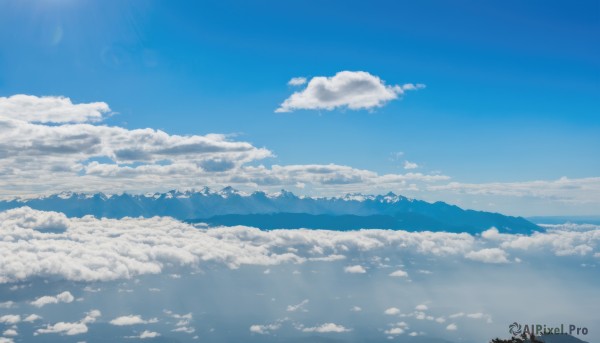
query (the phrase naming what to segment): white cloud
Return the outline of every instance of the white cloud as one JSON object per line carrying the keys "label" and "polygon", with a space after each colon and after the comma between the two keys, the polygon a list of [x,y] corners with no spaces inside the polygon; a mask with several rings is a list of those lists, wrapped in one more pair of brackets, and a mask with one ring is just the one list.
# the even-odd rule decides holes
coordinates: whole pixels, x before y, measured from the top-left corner
{"label": "white cloud", "polygon": [[507,258],[507,254],[504,250],[497,248],[485,248],[487,249],[482,249],[478,251],[472,251],[466,254],[465,257],[472,260],[487,263],[509,263],[509,260]]}
{"label": "white cloud", "polygon": [[278,321],[275,323],[263,325],[251,325],[249,329],[252,333],[264,335],[270,334],[273,331],[279,330],[281,327],[281,322],[283,321]]}
{"label": "white cloud", "polygon": [[428,310],[428,306],[424,304],[420,304],[415,307],[415,309],[418,311],[426,311]]}
{"label": "white cloud", "polygon": [[358,306],[353,306],[350,310],[350,311],[355,312],[361,312],[362,310],[362,308]]}
{"label": "white cloud", "polygon": [[4,316],[0,316],[0,323],[11,325],[19,323],[21,320],[21,316],[19,315],[2,315]]}
{"label": "white cloud", "polygon": [[98,310],[92,310],[88,312],[87,312],[85,317],[81,320],[81,322],[87,324],[96,322],[97,318],[98,318],[101,316],[101,312]]}
{"label": "white cloud", "polygon": [[55,333],[67,335],[75,335],[82,334],[88,332],[88,328],[86,324],[81,322],[59,322],[53,325],[48,325],[44,328],[37,329],[34,334],[44,334]]}
{"label": "white cloud", "polygon": [[135,336],[126,336],[126,338],[138,339],[142,339],[155,338],[161,336],[160,333],[147,330],[143,330],[139,335]]}
{"label": "white cloud", "polygon": [[389,274],[389,276],[394,277],[408,277],[408,273],[405,271],[401,270],[397,270]]}
{"label": "white cloud", "polygon": [[[25,281],[37,277],[56,277],[74,281],[103,281],[134,278],[139,275],[176,272],[168,267],[199,267],[204,264],[217,263],[232,268],[248,265],[270,266],[286,263],[302,263],[326,256],[355,256],[369,251],[377,255],[390,249],[411,255],[463,258],[466,254],[470,258],[486,261],[501,261],[503,253],[492,249],[525,249],[541,253],[548,252],[561,256],[569,253],[586,252],[585,246],[597,251],[600,241],[600,228],[594,227],[583,230],[552,229],[547,232],[530,235],[501,235],[501,240],[492,240],[464,233],[430,232],[410,232],[398,230],[378,230],[374,229],[350,231],[310,230],[274,230],[266,231],[242,226],[207,228],[193,226],[170,218],[151,218],[97,219],[90,216],[79,218],[68,218],[62,213],[38,211],[26,207],[0,212],[0,275],[0,283]],[[65,232],[50,233],[39,230],[48,227],[61,227]],[[350,267],[349,271],[360,272],[366,270],[360,263]],[[65,294],[60,299],[68,300],[72,297]],[[53,302],[59,296],[45,298]],[[321,262],[338,261],[336,257]],[[49,301],[37,299],[40,304]]]}
{"label": "white cloud", "polygon": [[288,85],[293,86],[299,86],[305,84],[307,81],[308,80],[304,77],[294,77],[288,81]]}
{"label": "white cloud", "polygon": [[84,124],[44,125],[0,116],[0,176],[1,197],[33,196],[66,190],[95,192],[101,189],[107,193],[142,192],[178,188],[188,189],[193,187],[234,185],[253,189],[259,186],[266,188],[296,187],[301,185],[315,191],[329,191],[337,194],[358,189],[365,190],[413,189],[410,183],[432,183],[448,180],[447,176],[416,173],[396,174],[384,174],[333,164],[323,165],[252,166],[248,163],[274,156],[267,148],[256,147],[247,142],[232,140],[230,136],[220,134],[196,135],[170,135],[160,130],[144,129],[129,130],[124,128]]}
{"label": "white cloud", "polygon": [[0,304],[0,308],[7,309],[14,307],[15,303],[12,301],[7,301],[5,302],[1,302]]}
{"label": "white cloud", "polygon": [[403,329],[399,327],[395,327],[384,331],[385,334],[390,335],[399,335],[404,333],[404,329]]}
{"label": "white cloud", "polygon": [[101,121],[104,115],[110,112],[109,106],[103,102],[73,104],[70,98],[57,96],[47,96],[39,97],[31,95],[18,94],[8,97],[0,97],[0,116],[30,122],[57,123],[72,123],[95,122]]}
{"label": "white cloud", "polygon": [[[231,141],[228,136],[218,134],[181,136],[150,129],[128,130],[120,127],[98,126],[86,124],[52,125],[36,124],[18,120],[0,117],[0,150],[2,154],[0,161],[0,172],[3,176],[0,185],[19,194],[22,188],[36,186],[35,191],[39,193],[44,191],[65,189],[76,190],[89,184],[90,189],[126,189],[126,179],[133,183],[150,182],[156,189],[156,183],[151,177],[161,176],[165,178],[187,178],[191,188],[193,177],[204,177],[204,183],[210,183],[208,176],[217,174],[237,168],[246,163],[272,156],[269,150],[255,147],[247,142]],[[38,188],[43,184],[44,189]]]}
{"label": "white cloud", "polygon": [[341,107],[346,107],[353,110],[370,109],[380,107],[404,94],[405,91],[418,89],[426,87],[420,84],[388,85],[378,77],[364,71],[342,71],[331,77],[318,76],[311,79],[303,90],[294,93],[282,103],[276,112],[289,112],[300,109],[317,110],[331,110]]}
{"label": "white cloud", "polygon": [[404,161],[404,166],[403,164],[404,169],[410,170],[411,169],[415,169],[419,167],[416,163],[407,161]]}
{"label": "white cloud", "polygon": [[36,314],[31,314],[23,319],[24,322],[33,322],[42,319],[42,317]]}
{"label": "white cloud", "polygon": [[30,302],[31,305],[39,308],[49,304],[66,303],[70,303],[74,301],[74,297],[73,296],[70,292],[66,291],[61,293],[56,296],[43,296],[39,298],[34,301]]}
{"label": "white cloud", "polygon": [[456,324],[452,323],[453,324],[449,324],[446,328],[446,330],[452,331],[456,331],[458,328]]}
{"label": "white cloud", "polygon": [[148,319],[150,320],[145,320],[139,315],[128,315],[126,316],[121,316],[114,319],[109,322],[111,324],[117,326],[125,326],[142,324],[155,323],[158,321],[156,318]]}
{"label": "white cloud", "polygon": [[305,305],[308,304],[309,300],[307,299],[306,299],[295,305],[288,305],[286,311],[289,312],[295,312],[299,310],[306,311],[304,308]]}
{"label": "white cloud", "polygon": [[393,307],[386,309],[384,312],[384,314],[389,315],[396,315],[400,314],[400,310],[399,309],[395,307]]}
{"label": "white cloud", "polygon": [[600,204],[600,177],[576,178],[571,178],[563,177],[556,180],[545,180],[514,182],[497,182],[477,184],[467,183],[451,182],[445,185],[431,185],[426,188],[431,191],[450,191],[454,193],[482,196],[502,196],[522,198],[527,197],[546,199],[563,203],[580,204]]}
{"label": "white cloud", "polygon": [[344,268],[344,272],[346,273],[361,274],[366,273],[366,269],[360,265],[354,265],[352,266],[348,266]]}
{"label": "white cloud", "polygon": [[342,333],[351,331],[351,329],[347,328],[342,325],[340,325],[333,323],[326,323],[319,326],[311,327],[303,327],[302,330],[304,332],[330,333]]}
{"label": "white cloud", "polygon": [[195,332],[195,329],[191,327],[183,326],[181,326],[176,328],[170,331],[175,332],[182,332],[190,334]]}
{"label": "white cloud", "polygon": [[18,332],[14,329],[8,329],[3,332],[3,336],[12,337],[18,336]]}
{"label": "white cloud", "polygon": [[459,318],[465,316],[465,313],[463,312],[459,312],[451,315],[449,315],[449,318]]}

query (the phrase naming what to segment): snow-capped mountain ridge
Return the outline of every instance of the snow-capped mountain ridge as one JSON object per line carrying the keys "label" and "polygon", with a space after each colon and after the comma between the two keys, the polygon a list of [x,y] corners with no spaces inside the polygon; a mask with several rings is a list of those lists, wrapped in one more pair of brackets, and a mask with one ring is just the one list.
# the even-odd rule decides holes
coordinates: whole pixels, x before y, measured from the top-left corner
{"label": "snow-capped mountain ridge", "polygon": [[229,186],[217,191],[206,188],[199,190],[172,190],[164,193],[144,194],[135,195],[126,193],[109,195],[102,193],[93,194],[66,192],[41,198],[24,200],[0,201],[0,210],[26,206],[40,210],[57,211],[73,217],[88,215],[107,218],[169,216],[182,220],[201,221],[217,224],[232,225],[252,225],[264,228],[302,227],[339,229],[374,228],[465,232],[481,232],[493,226],[504,232],[529,232],[543,229],[522,218],[506,216],[496,213],[467,210],[442,202],[431,203],[398,195],[391,192],[381,195],[348,194],[341,197],[320,198],[303,196],[298,196],[286,190],[271,194],[259,191],[247,194]]}

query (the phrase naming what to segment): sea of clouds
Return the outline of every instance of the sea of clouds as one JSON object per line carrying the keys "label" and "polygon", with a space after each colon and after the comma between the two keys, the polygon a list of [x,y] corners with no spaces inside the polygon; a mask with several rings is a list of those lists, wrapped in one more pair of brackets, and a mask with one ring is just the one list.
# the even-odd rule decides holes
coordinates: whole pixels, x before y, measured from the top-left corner
{"label": "sea of clouds", "polygon": [[502,234],[492,227],[481,234],[379,230],[338,231],[322,230],[279,230],[265,231],[249,227],[211,227],[187,224],[167,217],[114,219],[68,218],[60,213],[39,211],[24,207],[0,213],[0,342],[39,341],[101,341],[109,336],[113,342],[149,339],[178,342],[195,341],[314,341],[323,337],[340,341],[387,340],[409,341],[421,337],[440,337],[452,342],[486,341],[497,336],[507,336],[507,325],[515,321],[555,324],[572,323],[590,328],[590,337],[579,337],[588,341],[600,338],[590,327],[600,327],[595,313],[600,304],[597,294],[600,227],[592,225],[545,225],[546,231],[527,235]]}

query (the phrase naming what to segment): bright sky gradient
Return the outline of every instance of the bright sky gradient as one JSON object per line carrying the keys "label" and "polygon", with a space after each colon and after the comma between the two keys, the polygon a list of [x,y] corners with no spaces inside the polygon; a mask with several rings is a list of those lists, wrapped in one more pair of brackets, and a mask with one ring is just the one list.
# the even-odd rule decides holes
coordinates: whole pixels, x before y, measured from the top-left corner
{"label": "bright sky gradient", "polygon": [[[600,214],[600,25],[599,1],[368,1],[258,1],[149,1],[145,2],[44,0],[38,1],[0,1],[0,98],[20,94],[69,97],[75,103],[106,102],[114,113],[101,124],[130,129],[147,128],[160,129],[172,135],[236,134],[231,140],[251,143],[253,147],[269,149],[273,156],[246,162],[250,165],[341,165],[382,174],[418,173],[449,176],[444,183],[388,190],[431,201],[442,200],[465,207],[524,215]],[[287,85],[292,78],[332,77],[341,71],[363,71],[384,81],[388,96],[373,108],[293,109],[283,113],[275,113],[293,93],[302,91],[307,85]],[[318,186],[290,190],[322,196]],[[563,177],[573,181],[558,187]]]}

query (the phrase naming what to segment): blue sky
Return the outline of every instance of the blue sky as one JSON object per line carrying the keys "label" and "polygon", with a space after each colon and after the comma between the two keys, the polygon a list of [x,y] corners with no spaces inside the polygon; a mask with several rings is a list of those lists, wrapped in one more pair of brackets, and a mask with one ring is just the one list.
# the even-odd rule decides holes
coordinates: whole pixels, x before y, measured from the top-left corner
{"label": "blue sky", "polygon": [[[419,165],[413,172],[448,175],[454,183],[481,184],[599,177],[600,119],[600,4],[596,1],[502,1],[406,2],[308,1],[304,2],[274,1],[247,2],[239,1],[149,1],[145,2],[46,0],[0,3],[0,98],[18,94],[68,97],[75,103],[106,102],[116,114],[104,120],[103,124],[131,129],[154,127],[174,135],[236,134],[235,139],[269,149],[273,156],[249,164],[280,165],[335,164],[382,173],[404,174],[404,160]],[[290,113],[274,113],[283,101],[301,88],[286,85],[292,77],[332,76],[344,71],[364,71],[381,78],[388,85],[425,84],[427,88],[409,92],[374,109],[297,110]],[[478,206],[452,195],[438,195],[426,192],[413,195],[430,200],[442,199],[473,207]],[[593,212],[589,202],[585,214]]]}

